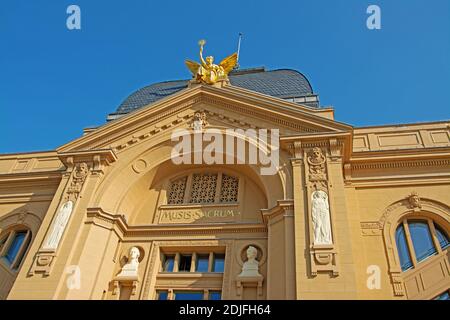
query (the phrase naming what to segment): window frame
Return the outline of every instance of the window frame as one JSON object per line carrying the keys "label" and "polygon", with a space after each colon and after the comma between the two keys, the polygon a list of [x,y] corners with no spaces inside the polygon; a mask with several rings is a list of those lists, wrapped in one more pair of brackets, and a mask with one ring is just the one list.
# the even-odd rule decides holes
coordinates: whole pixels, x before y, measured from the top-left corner
{"label": "window frame", "polygon": [[[215,301],[223,300],[222,299],[222,290],[208,290],[208,300]],[[220,295],[220,299],[211,299],[211,296],[214,294],[218,294]]]}
{"label": "window frame", "polygon": [[[2,235],[0,237],[2,241],[6,239],[0,249],[0,264],[6,269],[14,272],[18,272],[24,260],[25,255],[29,248],[31,243],[32,234],[30,229],[21,226],[7,231]],[[17,234],[25,232],[25,236],[11,263],[7,262],[6,255],[10,249]]]}
{"label": "window frame", "polygon": [[[404,216],[395,229],[395,235],[400,225],[404,226],[403,227],[407,245],[412,266],[406,270],[402,270],[402,272],[407,272],[416,269],[419,265],[427,260],[432,257],[443,254],[443,252],[448,250],[450,247],[448,245],[446,249],[442,249],[438,238],[436,230],[435,223],[437,224],[434,220],[426,216],[414,217],[408,216]],[[429,232],[435,249],[435,253],[430,255],[419,261],[418,261],[415,250],[409,227],[409,223],[419,222],[428,225],[428,232]],[[399,249],[396,241],[394,241],[396,248],[396,254],[400,262]],[[442,227],[439,227],[439,229],[444,235],[448,237],[448,235],[444,232]]]}
{"label": "window frame", "polygon": [[443,301],[450,300],[450,299],[438,299],[441,297],[446,295],[450,297],[450,289],[448,289],[439,294],[432,298],[434,299],[431,300],[438,300]]}
{"label": "window frame", "polygon": [[[148,299],[158,299],[158,292],[164,291],[168,293],[168,300],[174,300],[174,291],[202,290],[204,293],[204,300],[209,300],[209,292],[221,292],[223,295],[223,286],[225,274],[228,270],[229,264],[232,257],[229,253],[230,251],[230,243],[223,243],[220,241],[213,241],[207,244],[202,241],[194,241],[188,244],[170,241],[163,241],[157,245],[155,257],[159,257],[155,263],[159,266],[155,275],[155,282],[152,290],[148,294]],[[177,272],[177,263],[174,263],[174,272],[166,272],[162,269],[165,256],[171,256],[175,255],[178,259],[181,254],[192,254],[191,268],[191,272]],[[211,265],[214,253],[225,255],[224,272],[211,272]],[[198,256],[208,256],[208,272],[197,272],[196,268]],[[193,280],[197,285],[192,287]],[[225,299],[222,295],[220,299]]]}
{"label": "window frame", "polygon": [[[226,252],[221,250],[212,250],[210,251],[201,250],[197,251],[182,251],[172,252],[174,251],[161,252],[160,259],[160,266],[159,271],[160,273],[169,274],[197,273],[198,274],[208,273],[223,274],[225,273],[226,259]],[[208,257],[208,264],[207,271],[197,271],[197,264],[199,256],[204,257]],[[191,256],[190,270],[180,270],[180,260],[182,256]],[[223,271],[214,271],[216,256],[221,256],[223,260]],[[167,257],[171,257],[173,259],[173,263],[172,270],[170,271],[165,270],[165,264],[167,260]]]}
{"label": "window frame", "polygon": [[[176,293],[200,293],[201,291],[202,296],[202,300],[207,300],[216,301],[223,300],[223,292],[222,288],[165,288],[161,289],[159,288],[155,290],[154,296],[154,300],[169,301],[176,300]],[[218,292],[220,295],[220,299],[210,299],[212,294],[217,294]],[[166,299],[160,299],[160,294],[162,293],[166,294]]]}
{"label": "window frame", "polygon": [[182,301],[191,300],[200,301],[205,300],[205,290],[199,289],[174,289],[172,293],[172,299],[170,300],[177,300],[176,298],[177,294],[197,294],[201,295],[201,299],[181,299],[178,301]]}
{"label": "window frame", "polygon": [[[213,255],[212,263],[210,268],[211,272],[216,273],[224,273],[225,271],[225,253],[222,253],[214,252]],[[223,269],[220,271],[215,271],[216,267],[216,261],[220,259],[222,262]],[[217,257],[220,256],[220,258]]]}

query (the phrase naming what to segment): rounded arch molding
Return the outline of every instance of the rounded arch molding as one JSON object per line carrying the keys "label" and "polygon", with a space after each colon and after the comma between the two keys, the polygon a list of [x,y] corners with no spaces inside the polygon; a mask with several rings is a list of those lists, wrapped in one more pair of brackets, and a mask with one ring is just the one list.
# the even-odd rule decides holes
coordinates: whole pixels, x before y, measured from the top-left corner
{"label": "rounded arch molding", "polygon": [[35,236],[42,222],[40,217],[25,207],[16,210],[0,219],[0,234],[8,230],[18,228],[28,228],[31,232],[32,238]]}
{"label": "rounded arch molding", "polygon": [[385,245],[388,263],[388,270],[393,287],[394,295],[399,297],[407,295],[406,293],[403,274],[397,252],[397,246],[395,240],[395,233],[398,226],[404,218],[428,218],[434,221],[449,234],[450,232],[450,207],[438,201],[427,198],[416,198],[420,200],[414,204],[411,200],[412,195],[404,199],[394,202],[386,208],[378,223],[380,230],[382,231],[383,241]]}
{"label": "rounded arch molding", "polygon": [[[135,184],[149,175],[160,166],[171,159],[171,152],[172,148],[171,141],[164,140],[143,149],[138,149],[131,154],[132,148],[121,155],[118,160],[111,169],[104,177],[96,189],[91,206],[104,208],[105,211],[110,212],[125,214],[125,212],[118,212],[122,201],[127,195],[128,190]],[[255,165],[246,165],[253,173],[253,177],[258,177],[258,183],[260,183],[268,199],[268,207],[276,205],[276,200],[292,198],[292,174],[288,166],[283,164],[281,159],[278,173],[272,176],[263,176],[259,175],[259,167]],[[226,167],[228,165],[217,165]],[[270,199],[273,193],[275,196]],[[288,163],[287,158],[285,162]]]}

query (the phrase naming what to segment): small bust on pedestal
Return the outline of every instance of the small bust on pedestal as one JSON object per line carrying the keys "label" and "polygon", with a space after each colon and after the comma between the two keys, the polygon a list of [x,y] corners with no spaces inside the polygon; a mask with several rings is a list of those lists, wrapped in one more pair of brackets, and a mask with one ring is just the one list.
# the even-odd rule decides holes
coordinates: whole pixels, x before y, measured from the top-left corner
{"label": "small bust on pedestal", "polygon": [[247,261],[243,263],[242,271],[239,275],[239,277],[260,277],[261,275],[259,272],[259,261],[256,260],[257,254],[258,252],[256,248],[252,246],[249,246],[246,251],[247,257]]}
{"label": "small bust on pedestal", "polygon": [[128,262],[123,266],[121,271],[118,275],[118,277],[137,277],[138,275],[138,270],[139,262],[138,260],[140,256],[140,252],[138,248],[136,247],[131,247],[128,254]]}

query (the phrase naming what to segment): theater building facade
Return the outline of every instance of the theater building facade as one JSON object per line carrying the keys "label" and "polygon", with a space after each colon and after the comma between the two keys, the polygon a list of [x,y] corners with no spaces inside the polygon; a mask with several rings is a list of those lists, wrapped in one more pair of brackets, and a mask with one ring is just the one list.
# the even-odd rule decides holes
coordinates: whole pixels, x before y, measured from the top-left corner
{"label": "theater building facade", "polygon": [[[256,68],[232,71],[228,80],[212,84],[183,81],[171,81],[149,85],[130,95],[108,119],[104,125],[85,129],[80,137],[52,151],[0,155],[0,299],[103,299],[108,300],[201,299],[445,299],[450,295],[450,121],[358,127],[334,120],[334,108],[319,106],[319,98],[304,75],[294,70],[268,70]],[[245,133],[270,129],[279,131],[279,140],[268,139],[266,146],[276,158],[276,172],[263,175],[265,164],[239,160],[239,151],[227,161],[210,163],[174,163],[172,154],[176,144],[172,134],[179,129],[204,136],[205,145],[213,141],[207,132],[222,133],[232,130],[239,132],[224,143],[243,141],[244,149],[249,155],[255,146],[255,140],[245,139]],[[214,155],[226,155],[218,148]]]}

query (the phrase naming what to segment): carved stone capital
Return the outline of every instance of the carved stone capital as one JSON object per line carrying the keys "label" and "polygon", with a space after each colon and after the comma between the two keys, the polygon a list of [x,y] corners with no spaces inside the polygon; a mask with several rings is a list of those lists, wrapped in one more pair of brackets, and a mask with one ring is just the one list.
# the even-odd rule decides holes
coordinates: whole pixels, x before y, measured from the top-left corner
{"label": "carved stone capital", "polygon": [[342,142],[335,138],[331,138],[329,141],[330,151],[330,157],[331,161],[336,161],[342,158]]}
{"label": "carved stone capital", "polygon": [[301,141],[297,141],[293,142],[293,153],[294,157],[298,159],[302,159],[303,157],[303,152],[302,145]]}
{"label": "carved stone capital", "polygon": [[76,168],[77,164],[86,163],[90,169],[91,173],[94,175],[103,174],[104,169],[116,161],[117,157],[113,150],[109,149],[105,150],[93,150],[74,152],[67,152],[57,153],[60,159],[67,168],[67,172],[71,172]]}

